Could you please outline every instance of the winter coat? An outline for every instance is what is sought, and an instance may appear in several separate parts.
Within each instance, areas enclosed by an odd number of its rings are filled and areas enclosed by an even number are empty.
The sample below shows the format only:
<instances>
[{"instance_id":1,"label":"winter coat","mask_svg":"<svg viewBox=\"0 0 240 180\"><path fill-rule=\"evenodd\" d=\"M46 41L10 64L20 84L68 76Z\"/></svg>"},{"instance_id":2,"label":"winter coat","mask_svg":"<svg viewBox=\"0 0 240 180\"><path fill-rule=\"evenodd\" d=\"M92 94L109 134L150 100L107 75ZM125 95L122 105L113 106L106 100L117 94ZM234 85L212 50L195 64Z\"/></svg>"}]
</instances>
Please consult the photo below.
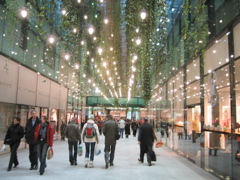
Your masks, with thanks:
<instances>
[{"instance_id":1,"label":"winter coat","mask_svg":"<svg viewBox=\"0 0 240 180\"><path fill-rule=\"evenodd\" d=\"M103 133L105 137L105 145L112 145L116 144L115 134L120 132L119 131L118 125L115 121L111 120L109 120L105 122L103 126Z\"/></svg>"},{"instance_id":2,"label":"winter coat","mask_svg":"<svg viewBox=\"0 0 240 180\"><path fill-rule=\"evenodd\" d=\"M125 133L126 135L130 135L130 123L128 121L125 126Z\"/></svg>"},{"instance_id":3,"label":"winter coat","mask_svg":"<svg viewBox=\"0 0 240 180\"><path fill-rule=\"evenodd\" d=\"M125 128L125 122L122 118L119 122L119 128L122 128L120 129Z\"/></svg>"},{"instance_id":4,"label":"winter coat","mask_svg":"<svg viewBox=\"0 0 240 180\"><path fill-rule=\"evenodd\" d=\"M26 126L25 127L25 138L27 143L30 144L34 144L37 142L34 142L34 134L35 130L39 123L41 123L41 118L40 120L37 116L36 121L33 127L32 124L32 116L27 122Z\"/></svg>"},{"instance_id":5,"label":"winter coat","mask_svg":"<svg viewBox=\"0 0 240 180\"><path fill-rule=\"evenodd\" d=\"M69 141L79 141L81 144L81 137L80 130L78 126L75 121L71 121L69 125L68 125L66 129L65 134Z\"/></svg>"},{"instance_id":6,"label":"winter coat","mask_svg":"<svg viewBox=\"0 0 240 180\"><path fill-rule=\"evenodd\" d=\"M153 136L155 136L152 125L148 123L145 122L145 123L140 126L139 134L138 139L139 142L140 140L141 144L145 144L152 145L154 141L155 137Z\"/></svg>"},{"instance_id":7,"label":"winter coat","mask_svg":"<svg viewBox=\"0 0 240 180\"><path fill-rule=\"evenodd\" d=\"M89 119L87 122L87 123L85 123L82 130L82 134L83 142L95 142L99 143L99 130L97 125L93 120ZM95 130L95 134L97 134L92 138L87 138L85 135L85 130L88 123L89 123L93 124Z\"/></svg>"},{"instance_id":8,"label":"winter coat","mask_svg":"<svg viewBox=\"0 0 240 180\"><path fill-rule=\"evenodd\" d=\"M51 147L53 146L54 132L54 130L51 124L48 124L46 134L46 143ZM34 140L35 144L37 142L39 142L40 138L39 139L39 134L42 126L41 122L36 128L34 134Z\"/></svg>"},{"instance_id":9,"label":"winter coat","mask_svg":"<svg viewBox=\"0 0 240 180\"><path fill-rule=\"evenodd\" d=\"M4 144L9 144L9 145L17 143L20 143L21 139L24 135L24 130L22 126L18 123L19 124L14 124L10 125L10 126L7 131L4 141Z\"/></svg>"}]
</instances>

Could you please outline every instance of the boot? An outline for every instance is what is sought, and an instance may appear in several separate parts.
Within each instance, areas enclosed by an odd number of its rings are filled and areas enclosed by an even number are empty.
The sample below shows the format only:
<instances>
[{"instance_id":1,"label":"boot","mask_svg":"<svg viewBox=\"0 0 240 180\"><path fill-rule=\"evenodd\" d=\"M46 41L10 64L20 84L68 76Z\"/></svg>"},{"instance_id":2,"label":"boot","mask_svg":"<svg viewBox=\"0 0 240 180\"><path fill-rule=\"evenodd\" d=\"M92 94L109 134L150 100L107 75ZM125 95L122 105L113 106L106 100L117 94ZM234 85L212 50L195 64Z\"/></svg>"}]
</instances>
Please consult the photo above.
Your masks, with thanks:
<instances>
[{"instance_id":1,"label":"boot","mask_svg":"<svg viewBox=\"0 0 240 180\"><path fill-rule=\"evenodd\" d=\"M89 167L88 166L88 164L89 160L87 159L85 159L85 168Z\"/></svg>"},{"instance_id":2,"label":"boot","mask_svg":"<svg viewBox=\"0 0 240 180\"><path fill-rule=\"evenodd\" d=\"M95 167L93 165L93 161L90 161L89 164L90 165L87 167L92 168Z\"/></svg>"}]
</instances>

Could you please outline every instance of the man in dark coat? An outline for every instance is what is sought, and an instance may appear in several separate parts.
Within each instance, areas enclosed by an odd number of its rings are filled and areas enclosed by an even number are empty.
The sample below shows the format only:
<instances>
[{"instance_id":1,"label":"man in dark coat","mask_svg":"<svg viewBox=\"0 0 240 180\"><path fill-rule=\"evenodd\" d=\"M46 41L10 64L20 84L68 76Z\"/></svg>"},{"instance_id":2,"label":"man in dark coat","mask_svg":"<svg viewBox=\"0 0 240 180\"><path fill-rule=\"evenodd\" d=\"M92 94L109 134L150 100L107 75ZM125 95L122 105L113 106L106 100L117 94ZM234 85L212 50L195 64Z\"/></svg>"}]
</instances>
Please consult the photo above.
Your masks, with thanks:
<instances>
[{"instance_id":1,"label":"man in dark coat","mask_svg":"<svg viewBox=\"0 0 240 180\"><path fill-rule=\"evenodd\" d=\"M105 156L106 170L108 167L108 163L110 163L110 166L113 166L114 155L115 151L116 141L115 137L116 133L119 133L119 130L118 125L113 119L111 115L107 115L108 121L105 122L103 126L103 133L105 137L105 149L104 147ZM110 160L109 158L110 156Z\"/></svg>"},{"instance_id":2,"label":"man in dark coat","mask_svg":"<svg viewBox=\"0 0 240 180\"><path fill-rule=\"evenodd\" d=\"M38 143L36 140L34 143L34 132L39 123L41 123L41 119L37 117L37 112L38 111L34 110L32 112L32 117L29 119L28 120L25 129L25 137L26 141L29 145L29 158L31 165L30 170L37 170L38 168L38 150L39 148Z\"/></svg>"},{"instance_id":3,"label":"man in dark coat","mask_svg":"<svg viewBox=\"0 0 240 180\"><path fill-rule=\"evenodd\" d=\"M144 161L144 153L147 153L147 161L149 166L153 165L152 164L151 161L151 157L153 154L154 153L152 149L153 144L154 140L155 138L156 140L155 134L153 130L153 129L152 125L148 123L148 119L144 119L144 123L140 126L140 129L138 138L138 142L140 145L140 157L139 161L143 163Z\"/></svg>"}]
</instances>

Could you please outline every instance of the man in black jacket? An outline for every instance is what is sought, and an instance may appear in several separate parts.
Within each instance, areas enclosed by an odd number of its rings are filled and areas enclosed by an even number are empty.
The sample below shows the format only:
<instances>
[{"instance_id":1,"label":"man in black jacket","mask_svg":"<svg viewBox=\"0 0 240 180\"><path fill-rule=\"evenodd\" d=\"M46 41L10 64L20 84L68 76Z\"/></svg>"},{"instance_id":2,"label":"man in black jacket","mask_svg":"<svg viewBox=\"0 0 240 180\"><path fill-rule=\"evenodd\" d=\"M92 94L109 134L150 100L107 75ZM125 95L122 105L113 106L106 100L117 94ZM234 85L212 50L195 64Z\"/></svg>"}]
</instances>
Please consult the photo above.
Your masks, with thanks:
<instances>
[{"instance_id":1,"label":"man in black jacket","mask_svg":"<svg viewBox=\"0 0 240 180\"><path fill-rule=\"evenodd\" d=\"M153 146L154 139L156 139L155 134L153 130L153 129L152 125L148 123L148 119L144 119L144 123L140 126L139 136L138 137L138 142L140 145L140 157L139 161L143 163L144 161L144 153L147 153L147 161L149 166L153 165L152 164L151 161L151 157L153 154L152 146Z\"/></svg>"},{"instance_id":2,"label":"man in black jacket","mask_svg":"<svg viewBox=\"0 0 240 180\"><path fill-rule=\"evenodd\" d=\"M38 168L38 143L36 142L34 142L34 132L39 123L41 123L41 119L37 117L37 112L38 111L34 110L32 112L32 117L29 119L28 120L25 129L25 137L26 141L29 145L29 158L31 165L30 170L37 170Z\"/></svg>"}]
</instances>

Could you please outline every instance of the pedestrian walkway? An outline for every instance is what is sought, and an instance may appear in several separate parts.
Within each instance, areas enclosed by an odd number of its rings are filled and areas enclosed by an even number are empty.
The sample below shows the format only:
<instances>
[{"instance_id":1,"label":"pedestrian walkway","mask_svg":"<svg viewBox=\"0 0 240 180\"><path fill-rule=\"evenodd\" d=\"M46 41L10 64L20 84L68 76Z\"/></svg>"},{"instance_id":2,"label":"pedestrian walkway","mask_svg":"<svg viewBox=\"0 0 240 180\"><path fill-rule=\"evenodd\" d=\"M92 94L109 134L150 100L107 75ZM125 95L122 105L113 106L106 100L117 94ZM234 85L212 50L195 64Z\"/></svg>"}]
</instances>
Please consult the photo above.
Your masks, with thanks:
<instances>
[{"instance_id":1,"label":"pedestrian walkway","mask_svg":"<svg viewBox=\"0 0 240 180\"><path fill-rule=\"evenodd\" d=\"M206 180L206 179L210 180L219 179L182 157L166 147L155 149L157 157L157 162L154 162L154 166L148 166L145 158L145 162L142 164L138 162L139 154L139 146L136 137L131 136L127 139L125 138L121 139L117 142L115 155L114 166L107 169L105 169L104 153L103 151L104 145L104 137L101 135L100 142L100 146L102 151L101 155L95 156L94 164L94 168L84 168L84 156L78 157L78 166L71 166L68 160L68 146L67 141L63 141L55 140L53 146L55 154L51 160L47 160L47 167L43 176L40 176L38 170L29 170L30 164L28 158L28 149L18 150L19 165L17 168L13 168L11 172L7 172L7 168L9 160L9 154L1 155L0 158L0 179L3 180L7 179L16 180L39 180L37 179L46 180L58 180L65 179L69 180L73 179L96 180L153 180L157 179L168 180Z\"/></svg>"}]
</instances>

